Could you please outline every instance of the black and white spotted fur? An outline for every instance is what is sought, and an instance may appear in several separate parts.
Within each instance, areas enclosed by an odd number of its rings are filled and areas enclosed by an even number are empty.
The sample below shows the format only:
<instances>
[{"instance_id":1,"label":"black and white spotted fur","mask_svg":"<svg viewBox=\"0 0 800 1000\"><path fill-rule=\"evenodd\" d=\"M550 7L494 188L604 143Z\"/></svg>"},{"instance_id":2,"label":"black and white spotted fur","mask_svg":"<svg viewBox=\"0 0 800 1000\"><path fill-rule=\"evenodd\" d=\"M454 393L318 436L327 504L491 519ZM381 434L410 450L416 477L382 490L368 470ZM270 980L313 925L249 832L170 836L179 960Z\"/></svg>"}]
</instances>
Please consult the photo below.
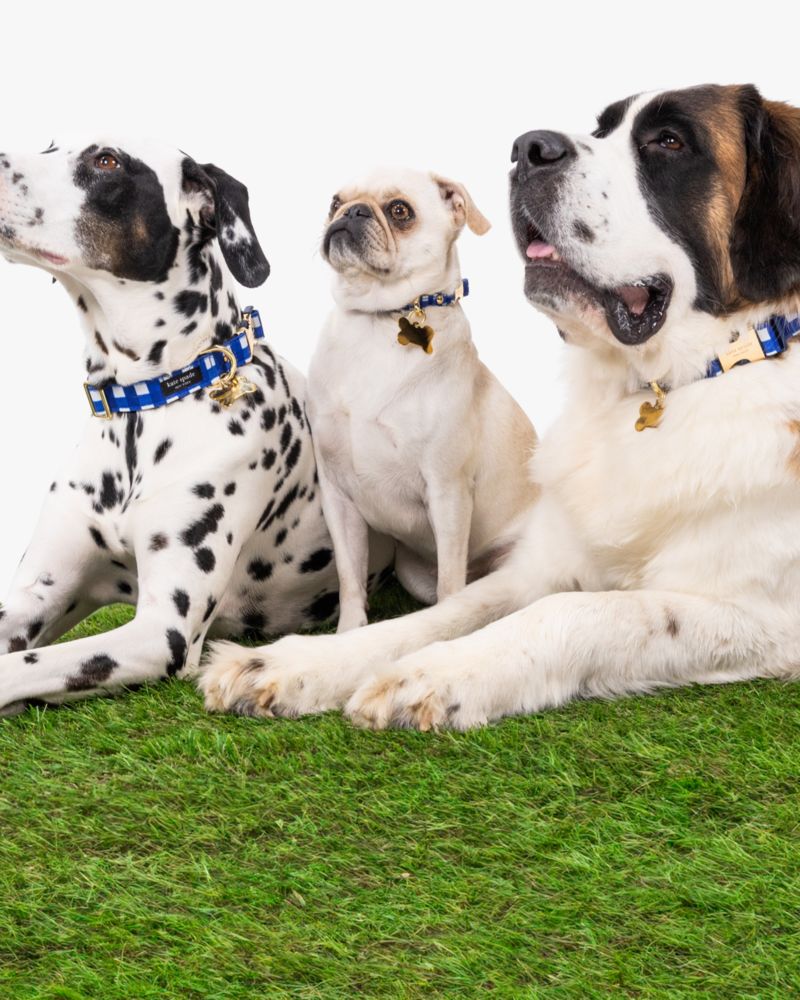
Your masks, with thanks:
<instances>
[{"instance_id":1,"label":"black and white spotted fur","mask_svg":"<svg viewBox=\"0 0 800 1000\"><path fill-rule=\"evenodd\" d=\"M261 341L245 373L258 389L225 410L203 391L160 409L103 420L90 418L77 450L50 488L36 532L22 560L0 618L0 712L10 713L37 699L56 702L173 675L196 667L206 633L243 637L286 631L330 617L337 607L337 578L319 498L312 446L304 410L304 379ZM250 221L246 188L220 169L148 143L135 146L94 142L55 146L37 155L0 154L0 246L6 257L45 268L61 282L75 302L84 333L87 379L94 384L135 382L188 364L206 347L230 338L241 313L232 276L251 288L264 282L269 270ZM136 618L114 632L61 645L50 645L92 610L116 600L136 604Z\"/></svg>"}]
</instances>

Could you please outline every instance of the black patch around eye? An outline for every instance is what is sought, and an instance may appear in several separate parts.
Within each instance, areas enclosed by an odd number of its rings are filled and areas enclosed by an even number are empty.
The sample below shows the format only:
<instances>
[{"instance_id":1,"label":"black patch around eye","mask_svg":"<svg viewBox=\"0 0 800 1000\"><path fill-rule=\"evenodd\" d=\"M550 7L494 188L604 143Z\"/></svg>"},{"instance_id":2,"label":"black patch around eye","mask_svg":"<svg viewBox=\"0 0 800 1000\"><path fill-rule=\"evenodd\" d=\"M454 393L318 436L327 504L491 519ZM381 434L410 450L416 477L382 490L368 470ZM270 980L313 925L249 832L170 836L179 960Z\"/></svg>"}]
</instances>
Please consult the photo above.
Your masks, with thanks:
<instances>
[{"instance_id":1,"label":"black patch around eye","mask_svg":"<svg viewBox=\"0 0 800 1000\"><path fill-rule=\"evenodd\" d=\"M605 108L597 118L597 127L591 134L596 138L604 138L611 134L622 122L631 104L638 95L633 95L625 99L615 102Z\"/></svg>"},{"instance_id":2,"label":"black patch around eye","mask_svg":"<svg viewBox=\"0 0 800 1000\"><path fill-rule=\"evenodd\" d=\"M143 162L122 152L115 154L124 169L111 171L95 169L93 163L99 147L91 145L80 154L73 176L75 185L86 194L75 228L77 242L84 251L85 261L90 267L108 271L121 278L157 282L165 279L177 253L180 232L172 223L167 210L163 189L155 172Z\"/></svg>"},{"instance_id":3,"label":"black patch around eye","mask_svg":"<svg viewBox=\"0 0 800 1000\"><path fill-rule=\"evenodd\" d=\"M721 87L703 86L659 95L641 109L633 122L632 142L639 150L639 183L652 219L685 251L693 266L697 284L696 309L717 315L727 308L722 263L719 259L719 249L711 243L707 228L708 206L720 179L720 167L715 161L707 123L715 120L717 110L724 97ZM660 149L640 148L648 139L657 137L661 131L678 131L688 147L679 153Z\"/></svg>"}]
</instances>

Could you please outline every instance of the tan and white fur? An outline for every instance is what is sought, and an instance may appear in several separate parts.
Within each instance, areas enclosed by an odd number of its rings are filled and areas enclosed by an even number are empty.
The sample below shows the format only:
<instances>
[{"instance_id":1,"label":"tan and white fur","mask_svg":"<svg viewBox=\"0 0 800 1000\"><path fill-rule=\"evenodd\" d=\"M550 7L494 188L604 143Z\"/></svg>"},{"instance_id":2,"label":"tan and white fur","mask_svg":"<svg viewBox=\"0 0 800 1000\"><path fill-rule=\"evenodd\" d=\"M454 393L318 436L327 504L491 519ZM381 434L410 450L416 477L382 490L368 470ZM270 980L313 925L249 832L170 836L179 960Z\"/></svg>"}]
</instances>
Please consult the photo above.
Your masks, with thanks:
<instances>
[{"instance_id":1,"label":"tan and white fur","mask_svg":"<svg viewBox=\"0 0 800 1000\"><path fill-rule=\"evenodd\" d=\"M336 305L323 327L309 371L307 407L314 437L323 508L334 543L340 588L339 632L366 624L369 533L390 537L396 545L395 570L404 587L426 604L451 596L465 586L468 576L479 577L500 563L515 542L536 492L524 468L536 442L534 430L521 408L480 360L461 303L427 309L426 323L436 331L429 354L418 345L398 343L399 310L422 294L453 291L462 283L456 241L465 225L483 235L490 227L462 185L430 174L397 169L375 172L363 182L343 188L333 199L323 242L323 255L334 271L333 292Z\"/></svg>"},{"instance_id":2,"label":"tan and white fur","mask_svg":"<svg viewBox=\"0 0 800 1000\"><path fill-rule=\"evenodd\" d=\"M223 710L243 701L253 713L291 715L342 707L358 725L468 728L508 715L535 712L582 697L613 697L686 684L724 683L758 677L797 679L800 666L800 348L705 380L705 366L754 320L800 311L800 112L762 99L752 87L712 87L637 97L606 110L593 136L529 133L516 142L511 208L520 250L526 257L526 293L563 331L569 381L568 416L557 422L536 451L530 472L541 492L517 549L502 568L433 608L337 637L287 637L253 660L233 647L220 648L202 680L208 707ZM653 379L670 388L660 426L637 433L633 425Z\"/></svg>"}]
</instances>

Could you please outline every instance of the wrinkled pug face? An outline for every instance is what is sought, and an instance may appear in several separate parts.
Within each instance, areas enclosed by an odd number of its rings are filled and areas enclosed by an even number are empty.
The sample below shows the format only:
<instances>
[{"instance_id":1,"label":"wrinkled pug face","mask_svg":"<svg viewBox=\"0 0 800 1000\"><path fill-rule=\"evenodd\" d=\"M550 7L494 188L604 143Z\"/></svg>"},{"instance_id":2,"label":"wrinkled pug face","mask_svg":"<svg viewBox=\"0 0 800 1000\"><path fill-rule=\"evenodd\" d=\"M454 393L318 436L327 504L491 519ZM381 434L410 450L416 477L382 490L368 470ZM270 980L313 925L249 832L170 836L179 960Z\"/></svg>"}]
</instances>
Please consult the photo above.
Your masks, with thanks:
<instances>
[{"instance_id":1,"label":"wrinkled pug face","mask_svg":"<svg viewBox=\"0 0 800 1000\"><path fill-rule=\"evenodd\" d=\"M377 171L362 182L341 188L333 195L321 251L337 275L335 290L337 297L382 309L398 308L419 295L441 290L444 280L456 281L454 243L465 224L478 235L487 232L491 225L477 208L463 185L436 175L403 169Z\"/></svg>"}]
</instances>

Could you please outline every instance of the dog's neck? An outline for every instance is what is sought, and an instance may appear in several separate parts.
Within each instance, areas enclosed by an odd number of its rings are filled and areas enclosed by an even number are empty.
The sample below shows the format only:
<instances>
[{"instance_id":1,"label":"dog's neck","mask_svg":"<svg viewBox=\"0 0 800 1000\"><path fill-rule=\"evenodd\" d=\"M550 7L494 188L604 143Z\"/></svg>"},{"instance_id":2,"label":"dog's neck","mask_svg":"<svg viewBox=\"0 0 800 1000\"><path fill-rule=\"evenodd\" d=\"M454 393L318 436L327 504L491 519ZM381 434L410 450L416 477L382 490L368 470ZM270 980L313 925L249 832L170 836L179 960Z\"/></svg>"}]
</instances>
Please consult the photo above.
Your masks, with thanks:
<instances>
[{"instance_id":1,"label":"dog's neck","mask_svg":"<svg viewBox=\"0 0 800 1000\"><path fill-rule=\"evenodd\" d=\"M85 280L79 275L56 275L76 303L85 334L85 365L88 382L100 386L110 381L128 384L178 369L192 361L204 348L232 337L240 315L235 286L214 240L198 241L182 233L180 250L165 282L158 283L130 281L102 272L89 272Z\"/></svg>"},{"instance_id":2,"label":"dog's neck","mask_svg":"<svg viewBox=\"0 0 800 1000\"><path fill-rule=\"evenodd\" d=\"M640 347L624 347L615 343L601 341L594 335L567 337L578 346L581 359L576 369L582 383L595 382L607 393L614 384L622 397L636 393L654 381L672 391L704 379L711 361L729 348L734 337L747 331L749 325L754 325L774 315L795 315L800 313L800 296L794 296L791 300L750 307L724 317L715 317L705 313L695 312L669 330L657 335Z\"/></svg>"},{"instance_id":3,"label":"dog's neck","mask_svg":"<svg viewBox=\"0 0 800 1000\"><path fill-rule=\"evenodd\" d=\"M461 281L461 271L456 247L452 245L445 259L436 261L407 275L377 280L375 276L361 272L335 275L333 286L333 296L338 308L346 312L366 314L377 317L397 318L398 312L415 301L419 296L439 292L452 293Z\"/></svg>"}]
</instances>

